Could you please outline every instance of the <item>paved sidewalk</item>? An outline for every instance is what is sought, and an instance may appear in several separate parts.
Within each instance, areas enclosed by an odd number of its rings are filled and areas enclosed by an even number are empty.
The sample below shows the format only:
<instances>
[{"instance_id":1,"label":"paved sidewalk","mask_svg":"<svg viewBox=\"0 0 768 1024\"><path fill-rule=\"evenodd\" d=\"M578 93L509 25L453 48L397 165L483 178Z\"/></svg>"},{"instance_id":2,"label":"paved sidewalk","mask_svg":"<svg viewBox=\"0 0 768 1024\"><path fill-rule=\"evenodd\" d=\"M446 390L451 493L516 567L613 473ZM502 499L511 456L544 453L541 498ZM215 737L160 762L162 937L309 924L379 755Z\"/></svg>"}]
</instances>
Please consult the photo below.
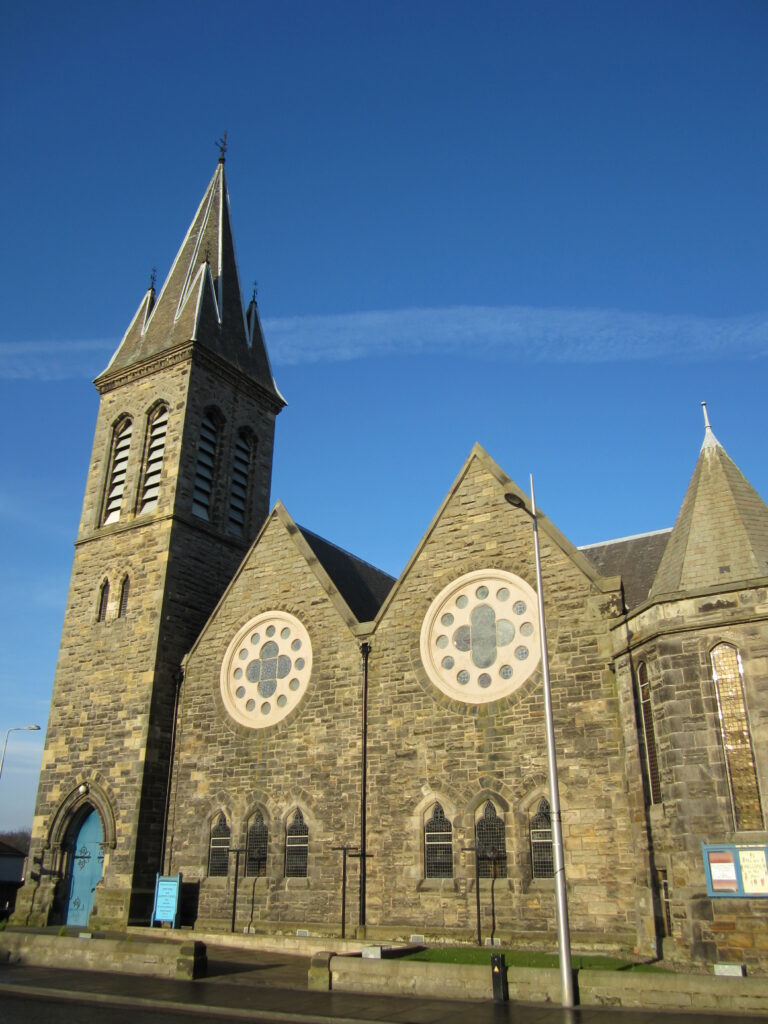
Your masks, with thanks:
<instances>
[{"instance_id":1,"label":"paved sidewalk","mask_svg":"<svg viewBox=\"0 0 768 1024\"><path fill-rule=\"evenodd\" d=\"M464 1002L408 997L388 997L307 991L307 958L209 948L210 977L193 981L179 981L114 974L11 965L0 966L0 996L4 993L80 1003L176 1010L212 1018L303 1024L395 1024L581 1024L732 1024L745 1016L707 1013L669 1013L584 1007L570 1012L559 1008L508 1003Z\"/></svg>"}]
</instances>

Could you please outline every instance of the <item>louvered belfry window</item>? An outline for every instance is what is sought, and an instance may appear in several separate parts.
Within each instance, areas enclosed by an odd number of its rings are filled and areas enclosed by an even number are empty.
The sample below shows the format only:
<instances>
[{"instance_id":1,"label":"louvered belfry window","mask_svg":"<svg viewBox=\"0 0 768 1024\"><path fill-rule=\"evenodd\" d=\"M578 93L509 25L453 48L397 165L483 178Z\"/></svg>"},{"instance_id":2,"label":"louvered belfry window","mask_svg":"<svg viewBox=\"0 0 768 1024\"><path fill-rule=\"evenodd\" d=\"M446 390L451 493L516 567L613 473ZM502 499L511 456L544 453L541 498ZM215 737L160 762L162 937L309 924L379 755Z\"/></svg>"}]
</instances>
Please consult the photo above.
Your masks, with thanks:
<instances>
[{"instance_id":1,"label":"louvered belfry window","mask_svg":"<svg viewBox=\"0 0 768 1024\"><path fill-rule=\"evenodd\" d=\"M119 521L123 499L132 431L132 420L124 420L116 429L113 436L112 457L103 520L104 525Z\"/></svg>"},{"instance_id":2,"label":"louvered belfry window","mask_svg":"<svg viewBox=\"0 0 768 1024\"><path fill-rule=\"evenodd\" d=\"M537 811L530 821L530 837L532 868L532 877L537 878L549 878L554 877L554 866L553 843L550 804L547 800L542 798L538 805Z\"/></svg>"},{"instance_id":3,"label":"louvered belfry window","mask_svg":"<svg viewBox=\"0 0 768 1024\"><path fill-rule=\"evenodd\" d=\"M157 507L166 438L168 415L167 409L162 405L154 413L149 423L145 469L139 513L153 511Z\"/></svg>"},{"instance_id":4,"label":"louvered belfry window","mask_svg":"<svg viewBox=\"0 0 768 1024\"><path fill-rule=\"evenodd\" d=\"M201 427L194 484L193 503L193 510L194 514L206 520L210 520L217 440L217 427L210 415L206 414L203 419Z\"/></svg>"},{"instance_id":5,"label":"louvered belfry window","mask_svg":"<svg viewBox=\"0 0 768 1024\"><path fill-rule=\"evenodd\" d=\"M505 824L503 819L499 817L492 801L488 800L485 805L482 816L476 821L475 834L475 843L478 861L478 872L480 877L506 877L507 869L506 839Z\"/></svg>"},{"instance_id":6,"label":"louvered belfry window","mask_svg":"<svg viewBox=\"0 0 768 1024\"><path fill-rule=\"evenodd\" d=\"M227 823L225 816L222 812L211 829L210 838L208 875L214 877L222 877L228 875L231 830Z\"/></svg>"},{"instance_id":7,"label":"louvered belfry window","mask_svg":"<svg viewBox=\"0 0 768 1024\"><path fill-rule=\"evenodd\" d=\"M743 683L743 666L739 651L730 644L720 643L711 652L711 658L718 705L718 712L732 806L734 826L737 831L763 830L764 823L749 727Z\"/></svg>"},{"instance_id":8,"label":"louvered belfry window","mask_svg":"<svg viewBox=\"0 0 768 1024\"><path fill-rule=\"evenodd\" d=\"M452 837L452 824L447 818L439 801L434 806L431 818L425 823L424 830L425 856L425 878L451 878L453 874Z\"/></svg>"},{"instance_id":9,"label":"louvered belfry window","mask_svg":"<svg viewBox=\"0 0 768 1024\"><path fill-rule=\"evenodd\" d=\"M251 447L246 437L239 436L236 442L233 461L231 490L230 495L228 531L238 537L243 535L245 524L251 456Z\"/></svg>"},{"instance_id":10,"label":"louvered belfry window","mask_svg":"<svg viewBox=\"0 0 768 1024\"><path fill-rule=\"evenodd\" d=\"M651 800L651 804L660 804L662 800L660 777L658 762L650 685L646 665L643 661L638 667L637 678L643 729L643 736L647 775Z\"/></svg>"},{"instance_id":11,"label":"louvered belfry window","mask_svg":"<svg viewBox=\"0 0 768 1024\"><path fill-rule=\"evenodd\" d=\"M285 863L285 877L306 877L308 872L308 829L301 810L297 809L291 823L286 830Z\"/></svg>"},{"instance_id":12,"label":"louvered belfry window","mask_svg":"<svg viewBox=\"0 0 768 1024\"><path fill-rule=\"evenodd\" d=\"M268 843L268 830L261 813L257 812L253 818L247 834L246 849L245 875L251 877L260 877L266 875L266 867Z\"/></svg>"}]
</instances>

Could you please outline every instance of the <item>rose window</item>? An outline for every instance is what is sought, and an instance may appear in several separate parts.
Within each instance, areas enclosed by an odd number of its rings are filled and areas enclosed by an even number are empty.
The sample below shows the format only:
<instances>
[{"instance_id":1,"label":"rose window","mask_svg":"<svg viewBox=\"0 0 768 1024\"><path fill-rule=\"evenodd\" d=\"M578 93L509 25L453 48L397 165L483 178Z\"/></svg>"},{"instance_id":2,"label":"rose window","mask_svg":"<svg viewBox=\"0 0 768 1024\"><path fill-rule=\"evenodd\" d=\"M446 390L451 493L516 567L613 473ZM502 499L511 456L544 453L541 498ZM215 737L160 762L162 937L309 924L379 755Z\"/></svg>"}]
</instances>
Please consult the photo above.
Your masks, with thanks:
<instances>
[{"instance_id":1,"label":"rose window","mask_svg":"<svg viewBox=\"0 0 768 1024\"><path fill-rule=\"evenodd\" d=\"M254 618L239 631L228 647L221 669L221 694L226 710L238 722L251 728L265 728L283 719L302 699L311 673L312 651L308 633L300 621L288 613L271 611Z\"/></svg>"},{"instance_id":2,"label":"rose window","mask_svg":"<svg viewBox=\"0 0 768 1024\"><path fill-rule=\"evenodd\" d=\"M517 689L534 672L540 661L537 596L534 590L521 578L499 570L481 570L466 575L450 584L435 598L425 618L421 632L421 658L430 679L446 694L463 702L473 704L495 701Z\"/></svg>"}]
</instances>

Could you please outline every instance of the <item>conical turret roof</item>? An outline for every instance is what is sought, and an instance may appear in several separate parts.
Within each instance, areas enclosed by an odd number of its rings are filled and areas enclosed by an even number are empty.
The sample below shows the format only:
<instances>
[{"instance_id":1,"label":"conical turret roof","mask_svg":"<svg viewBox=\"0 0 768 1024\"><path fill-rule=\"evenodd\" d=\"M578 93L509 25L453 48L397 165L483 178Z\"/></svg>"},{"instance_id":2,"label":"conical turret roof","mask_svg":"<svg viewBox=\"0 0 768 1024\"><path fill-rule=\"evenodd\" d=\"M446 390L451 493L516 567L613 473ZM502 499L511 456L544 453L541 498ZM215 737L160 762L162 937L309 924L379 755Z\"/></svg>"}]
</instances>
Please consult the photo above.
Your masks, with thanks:
<instances>
[{"instance_id":1,"label":"conical turret roof","mask_svg":"<svg viewBox=\"0 0 768 1024\"><path fill-rule=\"evenodd\" d=\"M107 369L102 376L123 370L190 341L198 343L235 365L279 398L273 379L265 344L255 311L251 310L248 324L244 312L232 231L229 199L222 156L219 162L159 295L155 298L153 287L146 294Z\"/></svg>"},{"instance_id":2,"label":"conical turret roof","mask_svg":"<svg viewBox=\"0 0 768 1024\"><path fill-rule=\"evenodd\" d=\"M651 597L682 591L690 591L768 576L768 507L728 455L712 431L705 410L705 436L693 474L650 592Z\"/></svg>"}]
</instances>

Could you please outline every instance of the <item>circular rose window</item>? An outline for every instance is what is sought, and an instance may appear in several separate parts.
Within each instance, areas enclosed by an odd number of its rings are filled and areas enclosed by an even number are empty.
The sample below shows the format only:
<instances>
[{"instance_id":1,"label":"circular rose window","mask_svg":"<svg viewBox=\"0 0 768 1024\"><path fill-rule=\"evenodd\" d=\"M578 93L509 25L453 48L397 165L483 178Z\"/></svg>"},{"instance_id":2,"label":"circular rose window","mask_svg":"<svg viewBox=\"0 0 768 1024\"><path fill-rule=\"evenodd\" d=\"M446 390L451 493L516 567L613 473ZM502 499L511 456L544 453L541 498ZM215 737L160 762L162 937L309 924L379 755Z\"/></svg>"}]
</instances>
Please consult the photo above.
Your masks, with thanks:
<instances>
[{"instance_id":1,"label":"circular rose window","mask_svg":"<svg viewBox=\"0 0 768 1024\"><path fill-rule=\"evenodd\" d=\"M500 570L480 570L466 575L448 585L432 602L421 629L421 658L428 675L438 688L452 698L471 704L492 702L510 694L531 676L540 661L537 595L523 579Z\"/></svg>"},{"instance_id":2,"label":"circular rose window","mask_svg":"<svg viewBox=\"0 0 768 1024\"><path fill-rule=\"evenodd\" d=\"M306 689L312 666L312 651L308 633L299 620L284 612L271 611L255 617L239 631L228 647L221 669L221 694L226 710L238 722L251 728L264 728L275 724L283 718L299 703Z\"/></svg>"}]
</instances>

